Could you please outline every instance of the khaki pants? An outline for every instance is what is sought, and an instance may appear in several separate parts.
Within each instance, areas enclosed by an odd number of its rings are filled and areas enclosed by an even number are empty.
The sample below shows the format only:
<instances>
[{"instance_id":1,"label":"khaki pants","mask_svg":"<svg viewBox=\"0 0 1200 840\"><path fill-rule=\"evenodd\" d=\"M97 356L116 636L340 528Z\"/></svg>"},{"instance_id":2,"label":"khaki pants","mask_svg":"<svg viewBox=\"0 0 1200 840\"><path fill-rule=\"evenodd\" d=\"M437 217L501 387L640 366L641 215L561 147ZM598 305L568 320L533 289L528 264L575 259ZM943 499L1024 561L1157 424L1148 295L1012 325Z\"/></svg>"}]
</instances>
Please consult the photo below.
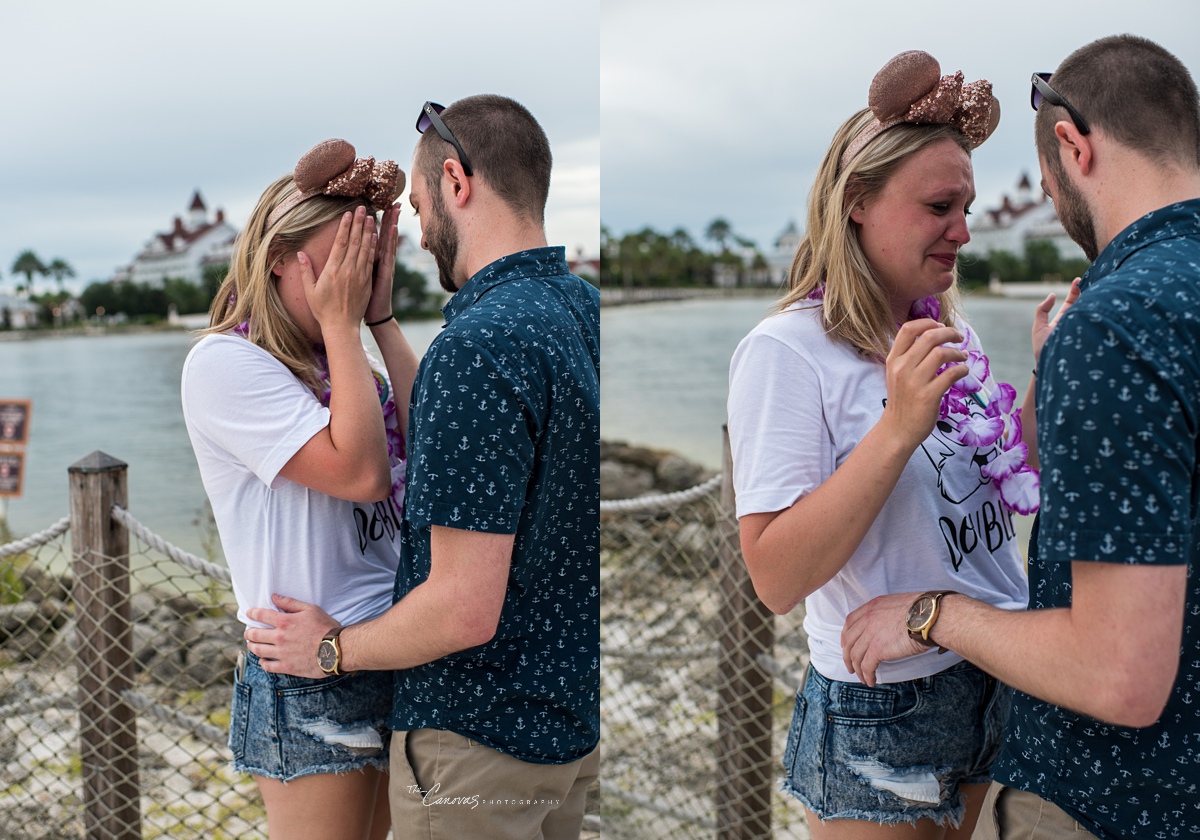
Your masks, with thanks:
<instances>
[{"instance_id":1,"label":"khaki pants","mask_svg":"<svg viewBox=\"0 0 1200 840\"><path fill-rule=\"evenodd\" d=\"M442 730L424 729L392 733L389 794L394 836L399 840L461 840L465 838L487 838L497 840L579 840L588 785L599 776L599 749L569 764L539 764L521 761L456 733Z\"/></svg>"},{"instance_id":2,"label":"khaki pants","mask_svg":"<svg viewBox=\"0 0 1200 840\"><path fill-rule=\"evenodd\" d=\"M1076 840L1092 835L1063 810L1032 793L1002 786L994 781L988 790L977 825L972 835L972 840L1056 840L1069 838Z\"/></svg>"}]
</instances>

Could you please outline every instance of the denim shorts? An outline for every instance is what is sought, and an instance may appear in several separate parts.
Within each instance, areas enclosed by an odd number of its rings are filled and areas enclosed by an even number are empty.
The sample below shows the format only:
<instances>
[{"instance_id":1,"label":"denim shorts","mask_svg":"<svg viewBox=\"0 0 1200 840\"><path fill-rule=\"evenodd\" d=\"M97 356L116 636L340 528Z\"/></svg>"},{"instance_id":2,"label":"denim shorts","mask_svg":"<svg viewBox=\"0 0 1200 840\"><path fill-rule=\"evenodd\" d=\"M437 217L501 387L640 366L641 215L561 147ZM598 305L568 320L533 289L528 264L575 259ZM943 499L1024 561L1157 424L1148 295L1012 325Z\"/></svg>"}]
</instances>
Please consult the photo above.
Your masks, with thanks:
<instances>
[{"instance_id":1,"label":"denim shorts","mask_svg":"<svg viewBox=\"0 0 1200 840\"><path fill-rule=\"evenodd\" d=\"M385 723L393 702L392 671L378 671L318 679L304 678L266 672L255 655L247 652L240 676L235 675L229 738L235 771L287 781L307 775L323 773L341 773L373 766L386 771L389 765L388 745L390 732Z\"/></svg>"},{"instance_id":2,"label":"denim shorts","mask_svg":"<svg viewBox=\"0 0 1200 840\"><path fill-rule=\"evenodd\" d=\"M990 767L1000 751L1013 691L965 660L931 677L877 686L828 680L809 665L804 687L798 695L784 755L784 788L823 820L850 819L887 823L914 823L925 818L959 827L966 804L959 785L988 783Z\"/></svg>"}]
</instances>

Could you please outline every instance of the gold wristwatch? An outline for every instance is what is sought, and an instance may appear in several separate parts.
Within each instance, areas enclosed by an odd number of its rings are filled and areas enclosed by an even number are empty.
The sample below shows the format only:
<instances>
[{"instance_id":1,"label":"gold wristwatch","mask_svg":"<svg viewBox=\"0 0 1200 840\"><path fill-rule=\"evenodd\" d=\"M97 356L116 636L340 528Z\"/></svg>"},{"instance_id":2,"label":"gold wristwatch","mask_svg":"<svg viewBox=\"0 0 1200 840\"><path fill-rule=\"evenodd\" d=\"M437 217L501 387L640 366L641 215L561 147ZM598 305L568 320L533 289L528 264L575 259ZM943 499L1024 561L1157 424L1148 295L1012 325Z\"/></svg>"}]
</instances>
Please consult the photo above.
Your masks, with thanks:
<instances>
[{"instance_id":1,"label":"gold wristwatch","mask_svg":"<svg viewBox=\"0 0 1200 840\"><path fill-rule=\"evenodd\" d=\"M325 674L332 676L341 676L344 672L340 671L341 659L341 652L339 635L344 628L337 626L330 631L322 638L317 650L317 661L320 668Z\"/></svg>"},{"instance_id":2,"label":"gold wristwatch","mask_svg":"<svg viewBox=\"0 0 1200 840\"><path fill-rule=\"evenodd\" d=\"M926 592L920 595L909 608L906 620L906 626L909 636L916 641L927 647L932 647L937 644L930 637L930 633L939 616L940 604L943 597L950 594L960 594L952 590ZM939 654L946 652L946 648L938 646Z\"/></svg>"}]
</instances>

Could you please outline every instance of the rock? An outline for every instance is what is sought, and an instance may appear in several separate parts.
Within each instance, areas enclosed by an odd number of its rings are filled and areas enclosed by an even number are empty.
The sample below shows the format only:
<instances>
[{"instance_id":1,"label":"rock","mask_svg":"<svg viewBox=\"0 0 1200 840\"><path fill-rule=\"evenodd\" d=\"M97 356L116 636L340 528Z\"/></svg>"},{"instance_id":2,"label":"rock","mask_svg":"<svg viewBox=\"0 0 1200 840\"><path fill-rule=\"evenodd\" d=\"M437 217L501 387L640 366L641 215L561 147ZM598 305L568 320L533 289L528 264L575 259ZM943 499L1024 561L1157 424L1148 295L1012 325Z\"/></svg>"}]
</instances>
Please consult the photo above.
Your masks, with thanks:
<instances>
[{"instance_id":1,"label":"rock","mask_svg":"<svg viewBox=\"0 0 1200 840\"><path fill-rule=\"evenodd\" d=\"M131 622L138 623L149 621L160 605L160 599L150 590L141 590L132 594L130 599L131 609Z\"/></svg>"},{"instance_id":2,"label":"rock","mask_svg":"<svg viewBox=\"0 0 1200 840\"><path fill-rule=\"evenodd\" d=\"M161 599L159 607L154 611L153 620L164 625L174 621L190 619L198 615L202 608L188 597L182 596Z\"/></svg>"},{"instance_id":3,"label":"rock","mask_svg":"<svg viewBox=\"0 0 1200 840\"><path fill-rule=\"evenodd\" d=\"M644 447L632 446L624 442L607 442L601 441L601 461L616 461L651 470L655 469L662 458L669 453Z\"/></svg>"},{"instance_id":4,"label":"rock","mask_svg":"<svg viewBox=\"0 0 1200 840\"><path fill-rule=\"evenodd\" d=\"M203 638L188 649L183 676L188 683L197 687L205 687L226 680L231 680L240 645L233 645L227 640L216 638Z\"/></svg>"},{"instance_id":5,"label":"rock","mask_svg":"<svg viewBox=\"0 0 1200 840\"><path fill-rule=\"evenodd\" d=\"M681 552L698 557L715 556L716 550L714 535L711 528L699 522L692 521L684 523L675 535L675 540Z\"/></svg>"},{"instance_id":6,"label":"rock","mask_svg":"<svg viewBox=\"0 0 1200 840\"><path fill-rule=\"evenodd\" d=\"M632 498L650 492L654 487L654 475L649 470L625 463L613 461L602 461L600 467L601 499L621 499Z\"/></svg>"},{"instance_id":7,"label":"rock","mask_svg":"<svg viewBox=\"0 0 1200 840\"><path fill-rule=\"evenodd\" d=\"M62 602L70 601L70 582L69 578L58 577L47 572L34 565L30 565L20 571L20 578L25 588L27 600L37 600L45 598L52 598Z\"/></svg>"},{"instance_id":8,"label":"rock","mask_svg":"<svg viewBox=\"0 0 1200 840\"><path fill-rule=\"evenodd\" d=\"M689 489L704 481L712 473L704 467L677 454L666 451L634 446L621 442L607 442L601 441L601 499L633 498L650 492L669 493Z\"/></svg>"},{"instance_id":9,"label":"rock","mask_svg":"<svg viewBox=\"0 0 1200 840\"><path fill-rule=\"evenodd\" d=\"M38 628L38 632L45 627L45 620L40 612L38 604L31 601L24 601L14 604L0 605L0 642L34 627Z\"/></svg>"},{"instance_id":10,"label":"rock","mask_svg":"<svg viewBox=\"0 0 1200 840\"><path fill-rule=\"evenodd\" d=\"M210 617L199 618L191 623L198 637L204 639L222 639L236 646L242 644L244 625L233 616L228 615L214 618Z\"/></svg>"},{"instance_id":11,"label":"rock","mask_svg":"<svg viewBox=\"0 0 1200 840\"><path fill-rule=\"evenodd\" d=\"M655 474L659 487L669 492L683 491L701 483L705 478L706 470L700 465L688 460L677 454L669 454L662 458L656 467Z\"/></svg>"},{"instance_id":12,"label":"rock","mask_svg":"<svg viewBox=\"0 0 1200 840\"><path fill-rule=\"evenodd\" d=\"M47 597L40 603L40 612L47 624L47 630L57 630L66 624L70 617L69 609L66 603L54 597Z\"/></svg>"},{"instance_id":13,"label":"rock","mask_svg":"<svg viewBox=\"0 0 1200 840\"><path fill-rule=\"evenodd\" d=\"M78 647L75 621L73 617L68 617L63 624L52 637L47 646L47 653L53 653L57 660L66 663L74 660Z\"/></svg>"}]
</instances>

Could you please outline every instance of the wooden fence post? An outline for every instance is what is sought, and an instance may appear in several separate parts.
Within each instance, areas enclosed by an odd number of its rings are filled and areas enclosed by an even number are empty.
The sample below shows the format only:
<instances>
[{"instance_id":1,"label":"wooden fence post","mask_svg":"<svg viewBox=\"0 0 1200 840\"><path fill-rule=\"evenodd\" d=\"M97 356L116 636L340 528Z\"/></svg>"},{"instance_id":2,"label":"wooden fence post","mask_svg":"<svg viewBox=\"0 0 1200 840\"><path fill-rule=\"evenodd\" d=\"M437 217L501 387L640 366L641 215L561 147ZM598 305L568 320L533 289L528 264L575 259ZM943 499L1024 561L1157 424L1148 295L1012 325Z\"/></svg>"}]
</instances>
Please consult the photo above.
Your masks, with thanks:
<instances>
[{"instance_id":1,"label":"wooden fence post","mask_svg":"<svg viewBox=\"0 0 1200 840\"><path fill-rule=\"evenodd\" d=\"M132 630L130 603L129 537L126 529L111 518L113 504L127 507L127 464L97 450L69 468L71 534L78 647L77 661L85 833L89 840L141 840L136 714L121 695L133 685Z\"/></svg>"},{"instance_id":2,"label":"wooden fence post","mask_svg":"<svg viewBox=\"0 0 1200 840\"><path fill-rule=\"evenodd\" d=\"M719 561L718 584L721 592L717 715L718 723L716 808L717 816L717 840L760 840L771 836L771 800L776 772L772 756L774 679L762 660L773 653L775 639L773 614L758 599L743 560L737 533L729 435L725 427L721 506L727 515L721 524L724 530Z\"/></svg>"}]
</instances>

